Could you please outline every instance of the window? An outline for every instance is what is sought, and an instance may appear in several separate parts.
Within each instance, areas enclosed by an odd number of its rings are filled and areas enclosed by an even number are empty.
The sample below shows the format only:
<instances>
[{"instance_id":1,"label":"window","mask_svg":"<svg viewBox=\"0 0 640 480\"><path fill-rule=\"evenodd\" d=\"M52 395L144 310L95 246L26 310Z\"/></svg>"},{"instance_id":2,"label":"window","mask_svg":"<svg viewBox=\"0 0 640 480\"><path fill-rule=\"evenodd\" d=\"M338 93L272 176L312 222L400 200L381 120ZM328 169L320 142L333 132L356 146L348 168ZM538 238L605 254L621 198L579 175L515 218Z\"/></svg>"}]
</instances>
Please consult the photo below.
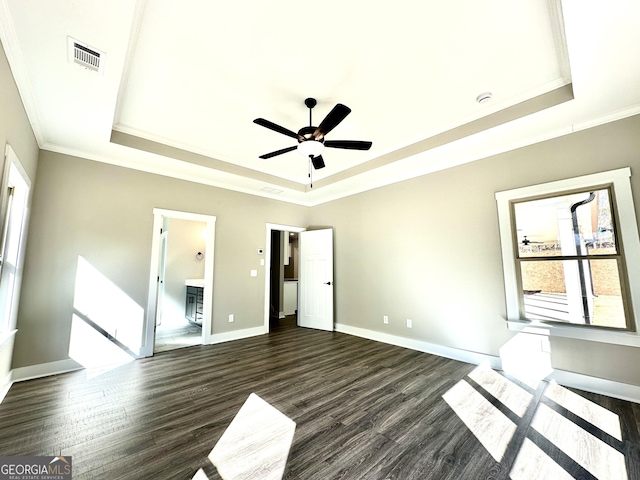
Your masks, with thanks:
<instances>
[{"instance_id":1,"label":"window","mask_svg":"<svg viewBox=\"0 0 640 480\"><path fill-rule=\"evenodd\" d=\"M1 180L2 186L0 192L0 344L10 337L15 334L19 294L22 276L27 223L26 218L28 207L29 192L31 185L29 178L11 147L7 144L5 150L5 162Z\"/></svg>"},{"instance_id":2,"label":"window","mask_svg":"<svg viewBox=\"0 0 640 480\"><path fill-rule=\"evenodd\" d=\"M13 197L14 187L12 186L8 186L4 195L0 197L0 218L2 223L0 225L0 283L2 276L2 271L5 261L7 241L8 232L9 232L11 205Z\"/></svg>"},{"instance_id":3,"label":"window","mask_svg":"<svg viewBox=\"0 0 640 480\"><path fill-rule=\"evenodd\" d=\"M621 274L624 270L624 263L619 242L614 230L614 213L610 203L611 193L608 187L583 192L567 193L530 200L515 201L511 204L515 221L515 235L518 247L516 253L516 273L522 286L521 309L526 319L531 319L623 329L630 329L632 324L624 306L626 302Z\"/></svg>"},{"instance_id":4,"label":"window","mask_svg":"<svg viewBox=\"0 0 640 480\"><path fill-rule=\"evenodd\" d=\"M543 324L552 330L551 334L640 346L640 338L636 331L637 314L634 310L634 299L640 299L640 247L629 179L631 170L629 168L496 193L499 216L509 328L520 329L524 326Z\"/></svg>"}]
</instances>

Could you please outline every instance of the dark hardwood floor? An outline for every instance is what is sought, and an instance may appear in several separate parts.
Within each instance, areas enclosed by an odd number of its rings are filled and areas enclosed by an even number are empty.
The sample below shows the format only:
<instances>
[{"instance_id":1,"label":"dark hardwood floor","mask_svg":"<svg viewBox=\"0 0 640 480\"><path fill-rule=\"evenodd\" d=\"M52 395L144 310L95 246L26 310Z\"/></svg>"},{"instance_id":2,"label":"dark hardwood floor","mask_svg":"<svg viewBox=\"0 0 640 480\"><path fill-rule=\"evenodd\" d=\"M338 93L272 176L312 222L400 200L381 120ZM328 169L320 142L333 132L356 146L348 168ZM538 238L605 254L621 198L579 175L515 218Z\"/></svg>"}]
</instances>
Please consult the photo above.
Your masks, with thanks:
<instances>
[{"instance_id":1,"label":"dark hardwood floor","mask_svg":"<svg viewBox=\"0 0 640 480\"><path fill-rule=\"evenodd\" d=\"M14 384L0 407L0 456L47 455L73 456L74 479L191 479L200 468L210 480L221 478L207 457L252 392L297 423L284 474L285 479L461 479L586 478L640 479L639 405L602 396L541 384L536 390L477 366L333 332L307 330L285 322L275 332L263 336L210 346L194 346L157 354L154 358L137 360L92 378L86 370Z\"/></svg>"}]
</instances>

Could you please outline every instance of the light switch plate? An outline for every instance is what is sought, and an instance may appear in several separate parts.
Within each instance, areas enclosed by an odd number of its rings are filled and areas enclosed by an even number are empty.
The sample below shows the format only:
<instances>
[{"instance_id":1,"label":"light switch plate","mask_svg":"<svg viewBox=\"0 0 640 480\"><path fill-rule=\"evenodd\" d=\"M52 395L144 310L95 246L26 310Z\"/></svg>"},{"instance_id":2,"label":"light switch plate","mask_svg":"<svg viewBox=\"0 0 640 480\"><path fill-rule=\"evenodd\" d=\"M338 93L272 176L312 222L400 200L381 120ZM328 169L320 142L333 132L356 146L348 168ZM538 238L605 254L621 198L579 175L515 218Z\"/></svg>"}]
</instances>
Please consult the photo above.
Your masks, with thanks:
<instances>
[{"instance_id":1,"label":"light switch plate","mask_svg":"<svg viewBox=\"0 0 640 480\"><path fill-rule=\"evenodd\" d=\"M257 270L251 270L251 277L257 277Z\"/></svg>"}]
</instances>

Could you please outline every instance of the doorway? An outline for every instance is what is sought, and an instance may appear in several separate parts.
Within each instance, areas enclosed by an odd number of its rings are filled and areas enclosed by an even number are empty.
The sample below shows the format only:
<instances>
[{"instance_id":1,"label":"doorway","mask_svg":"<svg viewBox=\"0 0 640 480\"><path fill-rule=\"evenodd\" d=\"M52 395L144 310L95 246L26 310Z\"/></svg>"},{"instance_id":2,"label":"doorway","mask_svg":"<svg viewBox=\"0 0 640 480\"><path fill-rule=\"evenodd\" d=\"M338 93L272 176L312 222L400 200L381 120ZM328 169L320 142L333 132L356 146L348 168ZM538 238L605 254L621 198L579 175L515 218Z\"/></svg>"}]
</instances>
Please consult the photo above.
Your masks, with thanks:
<instances>
[{"instance_id":1,"label":"doorway","mask_svg":"<svg viewBox=\"0 0 640 480\"><path fill-rule=\"evenodd\" d=\"M267 224L267 228L265 260L265 299L264 324L265 334L273 331L283 324L288 323L296 324L298 284L297 271L298 258L297 242L298 234L306 229L302 227L274 224Z\"/></svg>"},{"instance_id":2,"label":"doorway","mask_svg":"<svg viewBox=\"0 0 640 480\"><path fill-rule=\"evenodd\" d=\"M202 330L204 286L204 259L206 255L206 223L197 221L163 217L159 264L159 272L154 353L203 344Z\"/></svg>"},{"instance_id":3,"label":"doorway","mask_svg":"<svg viewBox=\"0 0 640 480\"><path fill-rule=\"evenodd\" d=\"M192 213L158 209L154 209L154 223L149 295L144 356L151 356L156 352L198 344L209 344L212 332L212 309L215 225L216 217Z\"/></svg>"}]
</instances>

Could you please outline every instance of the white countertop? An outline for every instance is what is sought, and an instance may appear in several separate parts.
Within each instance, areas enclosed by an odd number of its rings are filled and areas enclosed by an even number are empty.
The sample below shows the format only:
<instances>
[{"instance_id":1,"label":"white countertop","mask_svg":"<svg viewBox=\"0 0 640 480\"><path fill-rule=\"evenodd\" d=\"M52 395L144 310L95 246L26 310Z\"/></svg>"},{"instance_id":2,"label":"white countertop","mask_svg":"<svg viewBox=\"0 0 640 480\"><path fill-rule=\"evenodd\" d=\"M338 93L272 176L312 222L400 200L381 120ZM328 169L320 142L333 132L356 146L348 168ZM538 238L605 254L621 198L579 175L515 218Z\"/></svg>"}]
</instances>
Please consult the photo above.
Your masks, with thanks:
<instances>
[{"instance_id":1,"label":"white countertop","mask_svg":"<svg viewBox=\"0 0 640 480\"><path fill-rule=\"evenodd\" d=\"M204 286L204 279L186 279L185 281L185 285L190 286L203 288Z\"/></svg>"}]
</instances>

